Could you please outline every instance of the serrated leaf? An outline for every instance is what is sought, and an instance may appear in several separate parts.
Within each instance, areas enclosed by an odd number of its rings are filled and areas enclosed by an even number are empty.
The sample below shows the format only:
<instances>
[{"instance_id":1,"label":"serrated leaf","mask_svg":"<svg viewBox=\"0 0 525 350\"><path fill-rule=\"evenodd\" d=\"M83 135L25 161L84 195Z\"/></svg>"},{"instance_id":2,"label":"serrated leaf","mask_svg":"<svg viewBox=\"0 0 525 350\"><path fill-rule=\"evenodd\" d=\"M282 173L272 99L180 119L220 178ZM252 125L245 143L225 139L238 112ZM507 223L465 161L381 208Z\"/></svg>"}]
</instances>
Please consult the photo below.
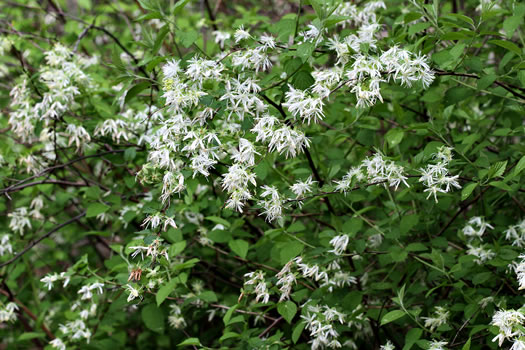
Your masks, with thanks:
<instances>
[{"instance_id":1,"label":"serrated leaf","mask_svg":"<svg viewBox=\"0 0 525 350\"><path fill-rule=\"evenodd\" d=\"M518 162L513 171L513 176L516 176L520 174L523 169L525 169L525 156L523 156Z\"/></svg>"},{"instance_id":2,"label":"serrated leaf","mask_svg":"<svg viewBox=\"0 0 525 350\"><path fill-rule=\"evenodd\" d=\"M394 321L404 316L405 314L405 312L401 310L393 310L384 315L381 320L381 326L382 326L389 323Z\"/></svg>"},{"instance_id":3,"label":"serrated leaf","mask_svg":"<svg viewBox=\"0 0 525 350\"><path fill-rule=\"evenodd\" d=\"M278 304L277 310L280 315L290 324L297 311L297 306L291 301L286 301Z\"/></svg>"},{"instance_id":4,"label":"serrated leaf","mask_svg":"<svg viewBox=\"0 0 525 350\"><path fill-rule=\"evenodd\" d=\"M249 248L249 243L243 240L239 239L228 242L228 245L232 251L242 258L245 259Z\"/></svg>"},{"instance_id":5,"label":"serrated leaf","mask_svg":"<svg viewBox=\"0 0 525 350\"><path fill-rule=\"evenodd\" d=\"M506 168L507 162L508 161L501 161L494 164L489 168L488 175L487 175L489 179L499 177L503 174Z\"/></svg>"}]
</instances>

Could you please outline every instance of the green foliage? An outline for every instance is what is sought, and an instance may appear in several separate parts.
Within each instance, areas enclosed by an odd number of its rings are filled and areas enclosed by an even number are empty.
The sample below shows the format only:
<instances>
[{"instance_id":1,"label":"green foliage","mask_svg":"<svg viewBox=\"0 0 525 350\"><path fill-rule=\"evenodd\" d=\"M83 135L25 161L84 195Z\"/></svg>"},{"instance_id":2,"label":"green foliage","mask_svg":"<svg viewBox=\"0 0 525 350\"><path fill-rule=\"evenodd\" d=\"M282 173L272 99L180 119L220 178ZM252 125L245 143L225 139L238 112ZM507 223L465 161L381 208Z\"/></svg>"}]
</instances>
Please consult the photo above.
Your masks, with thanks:
<instances>
[{"instance_id":1,"label":"green foliage","mask_svg":"<svg viewBox=\"0 0 525 350\"><path fill-rule=\"evenodd\" d=\"M524 29L525 4L513 0L415 1L351 2L336 0L258 1L47 1L15 1L6 2L0 15L0 195L0 349L46 348L107 349L125 348L274 349L336 348L381 349L495 349L525 340L523 297L525 265L521 258L525 244L525 176L524 111L525 93ZM515 311L506 332L497 319Z\"/></svg>"}]
</instances>

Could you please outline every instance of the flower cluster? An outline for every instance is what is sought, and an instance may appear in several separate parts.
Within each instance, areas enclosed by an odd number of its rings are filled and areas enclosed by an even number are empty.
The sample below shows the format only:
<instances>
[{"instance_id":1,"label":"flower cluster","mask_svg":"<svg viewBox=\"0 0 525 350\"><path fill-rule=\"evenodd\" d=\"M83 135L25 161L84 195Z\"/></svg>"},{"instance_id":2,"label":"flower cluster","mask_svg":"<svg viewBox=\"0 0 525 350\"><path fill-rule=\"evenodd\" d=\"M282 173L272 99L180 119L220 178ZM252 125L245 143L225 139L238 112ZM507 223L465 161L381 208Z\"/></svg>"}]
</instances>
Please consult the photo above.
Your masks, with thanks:
<instances>
[{"instance_id":1,"label":"flower cluster","mask_svg":"<svg viewBox=\"0 0 525 350\"><path fill-rule=\"evenodd\" d=\"M268 303L270 296L263 272L259 270L260 271L251 272L244 275L245 278L249 278L249 280L244 282L244 286L243 291L244 294L256 294L256 302L259 302L260 299L263 304Z\"/></svg>"},{"instance_id":2,"label":"flower cluster","mask_svg":"<svg viewBox=\"0 0 525 350\"><path fill-rule=\"evenodd\" d=\"M510 241L512 241L512 245L521 248L525 246L525 218L518 223L519 224L509 226L507 230L505 232L505 238Z\"/></svg>"},{"instance_id":3,"label":"flower cluster","mask_svg":"<svg viewBox=\"0 0 525 350\"><path fill-rule=\"evenodd\" d=\"M320 305L307 305L305 315L301 315L301 317L304 321L306 325L305 328L309 331L312 338L311 343L312 350L325 348L326 347L334 349L341 348L341 344L338 340L339 334L336 329L335 323L343 324L345 321L346 315L334 308L331 308L326 305L318 306Z\"/></svg>"},{"instance_id":4,"label":"flower cluster","mask_svg":"<svg viewBox=\"0 0 525 350\"><path fill-rule=\"evenodd\" d=\"M401 166L390 160L385 159L383 155L377 152L373 157L368 157L362 161L360 165L349 170L347 174L340 180L334 182L337 183L336 190L345 192L351 189L352 184L354 184L354 179L358 182L362 181L366 179L373 184L378 184L383 183L396 189L402 183L408 187L407 178L404 174L404 168Z\"/></svg>"},{"instance_id":5,"label":"flower cluster","mask_svg":"<svg viewBox=\"0 0 525 350\"><path fill-rule=\"evenodd\" d=\"M18 310L18 306L15 303L12 302L8 303L4 306L0 308L0 324L2 323L9 322L13 322L17 320L17 316L15 312L16 311Z\"/></svg>"},{"instance_id":6,"label":"flower cluster","mask_svg":"<svg viewBox=\"0 0 525 350\"><path fill-rule=\"evenodd\" d=\"M498 345L501 347L504 341L507 340L514 342L512 349L517 350L522 349L523 341L519 339L525 336L525 334L522 330L525 319L525 315L519 310L498 310L493 316L491 324L499 328L499 334L492 340L498 342Z\"/></svg>"},{"instance_id":7,"label":"flower cluster","mask_svg":"<svg viewBox=\"0 0 525 350\"><path fill-rule=\"evenodd\" d=\"M425 321L425 327L430 327L431 332L432 331L442 325L446 323L449 317L450 313L450 312L446 310L447 309L441 306L436 306L435 308L435 312L433 317L425 317L421 318Z\"/></svg>"},{"instance_id":8,"label":"flower cluster","mask_svg":"<svg viewBox=\"0 0 525 350\"><path fill-rule=\"evenodd\" d=\"M460 175L450 176L449 173L448 166L452 158L452 149L448 147L442 146L434 156L437 160L436 164L431 164L424 168L420 169L421 175L419 181L423 183L427 188L423 191L429 193L427 199L434 195L435 202L438 202L437 193L446 193L450 191L451 187L461 188L457 180Z\"/></svg>"},{"instance_id":9,"label":"flower cluster","mask_svg":"<svg viewBox=\"0 0 525 350\"><path fill-rule=\"evenodd\" d=\"M3 256L7 254L13 254L13 251L12 246L10 242L10 235L6 234L5 234L0 237L0 256Z\"/></svg>"}]
</instances>

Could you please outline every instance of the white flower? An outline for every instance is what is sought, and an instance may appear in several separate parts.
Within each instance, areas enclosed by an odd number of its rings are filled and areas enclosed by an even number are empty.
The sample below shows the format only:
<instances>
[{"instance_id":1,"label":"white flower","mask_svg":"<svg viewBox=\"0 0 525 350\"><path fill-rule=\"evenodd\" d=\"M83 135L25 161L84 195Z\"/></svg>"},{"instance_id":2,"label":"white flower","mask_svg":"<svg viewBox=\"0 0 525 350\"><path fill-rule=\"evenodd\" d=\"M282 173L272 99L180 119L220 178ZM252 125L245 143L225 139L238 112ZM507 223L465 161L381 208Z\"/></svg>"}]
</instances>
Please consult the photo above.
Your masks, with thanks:
<instances>
[{"instance_id":1,"label":"white flower","mask_svg":"<svg viewBox=\"0 0 525 350\"><path fill-rule=\"evenodd\" d=\"M334 237L331 241L330 239L330 244L335 248L329 251L337 255L342 255L345 251L349 241L349 236L345 234Z\"/></svg>"},{"instance_id":2,"label":"white flower","mask_svg":"<svg viewBox=\"0 0 525 350\"><path fill-rule=\"evenodd\" d=\"M49 342L49 344L54 348L56 348L59 350L66 350L66 346L60 338L56 338Z\"/></svg>"},{"instance_id":3,"label":"white flower","mask_svg":"<svg viewBox=\"0 0 525 350\"><path fill-rule=\"evenodd\" d=\"M124 287L129 293L127 300L127 302L129 302L140 296L139 290L136 289L132 286L128 284L127 283Z\"/></svg>"},{"instance_id":4,"label":"white flower","mask_svg":"<svg viewBox=\"0 0 525 350\"><path fill-rule=\"evenodd\" d=\"M238 43L243 40L251 38L251 36L248 31L245 30L243 25L241 25L236 31L234 34L235 42Z\"/></svg>"},{"instance_id":5,"label":"white flower","mask_svg":"<svg viewBox=\"0 0 525 350\"><path fill-rule=\"evenodd\" d=\"M220 48L223 49L224 47L225 41L230 39L231 38L231 34L227 32L217 31L213 31L212 33L215 37L215 43L219 44Z\"/></svg>"},{"instance_id":6,"label":"white flower","mask_svg":"<svg viewBox=\"0 0 525 350\"><path fill-rule=\"evenodd\" d=\"M450 313L444 307L438 306L435 309L435 313L433 317L422 317L422 318L425 322L425 327L430 327L431 332L432 331L442 325L447 323L448 318Z\"/></svg>"},{"instance_id":7,"label":"white flower","mask_svg":"<svg viewBox=\"0 0 525 350\"><path fill-rule=\"evenodd\" d=\"M286 101L282 106L287 107L294 117L300 116L304 122L309 124L312 120L315 124L324 118L323 108L324 104L321 98L309 97L305 91L293 88L290 84L289 89L290 90L285 93Z\"/></svg>"},{"instance_id":8,"label":"white flower","mask_svg":"<svg viewBox=\"0 0 525 350\"><path fill-rule=\"evenodd\" d=\"M180 60L171 59L173 60L167 62L162 68L163 72L165 78L174 78L178 76L182 71L180 67Z\"/></svg>"},{"instance_id":9,"label":"white flower","mask_svg":"<svg viewBox=\"0 0 525 350\"><path fill-rule=\"evenodd\" d=\"M307 192L308 193L312 191L312 185L317 182L312 180L312 176L310 176L304 181L299 181L294 184L290 187L291 191L296 195L296 198L300 198L304 196Z\"/></svg>"},{"instance_id":10,"label":"white flower","mask_svg":"<svg viewBox=\"0 0 525 350\"><path fill-rule=\"evenodd\" d=\"M432 340L432 341L429 346L428 350L445 350L445 346L449 343L448 342L442 341Z\"/></svg>"}]
</instances>

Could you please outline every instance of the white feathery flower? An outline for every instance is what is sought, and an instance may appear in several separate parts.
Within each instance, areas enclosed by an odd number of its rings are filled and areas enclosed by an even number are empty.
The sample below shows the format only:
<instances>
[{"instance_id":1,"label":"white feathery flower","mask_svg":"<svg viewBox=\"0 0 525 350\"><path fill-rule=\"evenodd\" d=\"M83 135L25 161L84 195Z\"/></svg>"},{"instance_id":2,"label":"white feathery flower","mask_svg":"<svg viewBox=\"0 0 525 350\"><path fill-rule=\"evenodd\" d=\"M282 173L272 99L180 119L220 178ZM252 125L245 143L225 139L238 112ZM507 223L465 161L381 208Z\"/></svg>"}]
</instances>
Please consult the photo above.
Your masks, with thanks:
<instances>
[{"instance_id":1,"label":"white feathery flower","mask_svg":"<svg viewBox=\"0 0 525 350\"><path fill-rule=\"evenodd\" d=\"M299 181L294 184L290 187L291 191L295 194L296 198L300 198L304 196L307 192L308 193L312 192L312 187L316 181L313 181L312 176L310 176L304 181Z\"/></svg>"},{"instance_id":2,"label":"white feathery flower","mask_svg":"<svg viewBox=\"0 0 525 350\"><path fill-rule=\"evenodd\" d=\"M324 118L323 108L324 104L322 98L310 97L305 91L293 88L290 84L289 89L285 94L286 102L282 105L287 108L294 117L300 116L303 122L309 124L312 120L315 124Z\"/></svg>"},{"instance_id":3,"label":"white feathery flower","mask_svg":"<svg viewBox=\"0 0 525 350\"><path fill-rule=\"evenodd\" d=\"M219 45L222 50L224 47L225 41L230 39L231 38L231 34L227 32L217 31L213 31L212 33L215 37L215 43Z\"/></svg>"},{"instance_id":4,"label":"white feathery flower","mask_svg":"<svg viewBox=\"0 0 525 350\"><path fill-rule=\"evenodd\" d=\"M248 31L245 30L243 25L242 25L235 31L234 36L235 42L238 43L243 40L251 38L251 36Z\"/></svg>"},{"instance_id":5,"label":"white feathery flower","mask_svg":"<svg viewBox=\"0 0 525 350\"><path fill-rule=\"evenodd\" d=\"M162 68L164 76L164 78L176 78L182 71L181 67L180 66L180 60L177 60L173 59L164 64Z\"/></svg>"},{"instance_id":6,"label":"white feathery flower","mask_svg":"<svg viewBox=\"0 0 525 350\"><path fill-rule=\"evenodd\" d=\"M341 235L339 235L330 240L330 243L333 247L333 249L328 251L337 255L342 255L345 251L349 242L349 236L345 234Z\"/></svg>"}]
</instances>

